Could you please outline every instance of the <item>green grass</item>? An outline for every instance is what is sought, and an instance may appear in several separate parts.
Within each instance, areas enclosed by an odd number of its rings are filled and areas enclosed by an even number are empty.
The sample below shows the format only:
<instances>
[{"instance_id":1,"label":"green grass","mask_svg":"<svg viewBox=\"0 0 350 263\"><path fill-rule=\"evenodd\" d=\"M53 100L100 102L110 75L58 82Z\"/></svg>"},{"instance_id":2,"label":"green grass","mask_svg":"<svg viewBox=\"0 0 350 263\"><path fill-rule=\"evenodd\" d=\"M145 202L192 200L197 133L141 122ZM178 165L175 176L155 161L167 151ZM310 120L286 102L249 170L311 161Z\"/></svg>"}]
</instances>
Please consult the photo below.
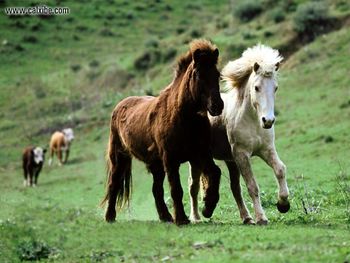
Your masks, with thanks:
<instances>
[{"instance_id":1,"label":"green grass","mask_svg":"<svg viewBox=\"0 0 350 263\"><path fill-rule=\"evenodd\" d=\"M130 208L122 210L114 225L103 222L103 209L98 206L104 194L105 174L104 154L108 139L108 123L111 110L118 101L127 96L143 94L148 90L156 94L172 79L173 59L167 62L161 61L143 72L134 68L134 60L148 50L149 40L157 39L161 52L173 46L178 55L185 51L194 31L200 32L201 36L213 39L220 49L220 68L230 59L237 57L242 49L260 41L274 47L287 43L293 36L292 25L293 11L286 12L284 21L276 24L267 10L250 22L242 24L232 16L234 7L227 1L200 1L182 2L164 0L140 3L129 1L118 1L114 4L101 4L97 1L86 3L64 1L59 5L71 7L71 16L43 20L37 17L10 19L0 13L0 41L7 39L11 46L1 45L0 52L0 262L17 262L35 255L45 261L72 262L146 262L151 261L206 262L343 262L350 259L350 201L346 197L350 183L350 136L349 76L350 64L348 59L350 36L349 27L345 26L336 31L321 36L292 55L281 68L276 104L279 113L275 129L277 149L288 170L287 177L291 193L291 211L281 215L276 208L277 187L272 171L259 158L253 158L253 168L262 193L262 204L270 221L268 227L243 226L229 188L228 173L223 163L218 162L223 172L220 193L220 201L211 220L182 227L159 223L151 191L152 179L141 162L133 161L134 190ZM72 147L70 163L62 167L44 165L37 188L24 188L20 159L21 150L28 144L47 145L51 129L74 124L76 138ZM350 13L346 1L327 1L332 15L342 18ZM189 200L187 188L188 166L183 164L180 173L185 194L183 200L189 215ZM34 44L22 42L25 35L35 35L39 41ZM318 208L316 212L305 214L301 200L307 201L309 208ZM243 183L243 195L249 208L253 213L251 200ZM168 205L172 207L167 181L164 194ZM114 36L102 36L100 31L105 28L110 29ZM21 44L25 52L16 52L11 45ZM28 2L11 1L11 5L20 6ZM40 31L32 31L31 26L41 24ZM16 28L16 20L24 24L26 28ZM74 73L71 65L80 65L81 69ZM99 62L97 67L88 66L94 60ZM55 6L57 1L47 1L48 5ZM306 1L294 1L299 4Z\"/></svg>"}]
</instances>

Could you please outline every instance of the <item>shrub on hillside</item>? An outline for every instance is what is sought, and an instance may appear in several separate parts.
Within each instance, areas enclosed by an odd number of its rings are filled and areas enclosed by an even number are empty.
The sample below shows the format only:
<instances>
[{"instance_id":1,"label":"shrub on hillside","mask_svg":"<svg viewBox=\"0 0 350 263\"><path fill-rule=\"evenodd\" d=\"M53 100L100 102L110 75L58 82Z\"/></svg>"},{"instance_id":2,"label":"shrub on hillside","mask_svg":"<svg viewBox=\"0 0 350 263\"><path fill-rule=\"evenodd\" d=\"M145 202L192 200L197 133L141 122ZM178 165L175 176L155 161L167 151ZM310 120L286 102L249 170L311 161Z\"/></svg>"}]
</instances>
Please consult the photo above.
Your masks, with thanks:
<instances>
[{"instance_id":1,"label":"shrub on hillside","mask_svg":"<svg viewBox=\"0 0 350 263\"><path fill-rule=\"evenodd\" d=\"M22 41L28 43L34 44L38 42L38 40L36 36L30 35L25 35L27 36L23 36Z\"/></svg>"},{"instance_id":2,"label":"shrub on hillside","mask_svg":"<svg viewBox=\"0 0 350 263\"><path fill-rule=\"evenodd\" d=\"M18 255L20 260L23 261L29 260L30 261L34 261L43 259L47 259L51 257L54 258L58 256L58 251L56 248L48 246L46 243L40 241L32 240L33 241L28 241L20 243L18 246Z\"/></svg>"},{"instance_id":3,"label":"shrub on hillside","mask_svg":"<svg viewBox=\"0 0 350 263\"><path fill-rule=\"evenodd\" d=\"M247 22L251 20L260 14L263 10L262 5L260 1L248 0L249 1L245 1L235 7L234 14L240 21L244 22Z\"/></svg>"},{"instance_id":4,"label":"shrub on hillside","mask_svg":"<svg viewBox=\"0 0 350 263\"><path fill-rule=\"evenodd\" d=\"M200 30L194 29L192 31L191 29L190 36L193 38L198 38L202 36L202 32Z\"/></svg>"},{"instance_id":5,"label":"shrub on hillside","mask_svg":"<svg viewBox=\"0 0 350 263\"><path fill-rule=\"evenodd\" d=\"M284 21L285 17L284 13L282 12L285 12L281 9L283 8L277 8L273 10L272 10L269 15L270 15L271 20L272 20L276 23L278 23Z\"/></svg>"},{"instance_id":6,"label":"shrub on hillside","mask_svg":"<svg viewBox=\"0 0 350 263\"><path fill-rule=\"evenodd\" d=\"M152 67L159 62L161 58L161 54L158 50L154 49L149 49L151 50L147 50L137 58L136 59L134 62L134 67L138 70L146 70Z\"/></svg>"},{"instance_id":7,"label":"shrub on hillside","mask_svg":"<svg viewBox=\"0 0 350 263\"><path fill-rule=\"evenodd\" d=\"M171 47L167 48L167 49L163 51L163 61L166 62L170 61L171 60L176 56L177 52L177 50L175 48Z\"/></svg>"},{"instance_id":8,"label":"shrub on hillside","mask_svg":"<svg viewBox=\"0 0 350 263\"><path fill-rule=\"evenodd\" d=\"M229 45L228 45L226 49L224 50L223 59L224 60L233 60L239 58L242 54L243 52L246 48L246 44L237 43L233 43Z\"/></svg>"},{"instance_id":9,"label":"shrub on hillside","mask_svg":"<svg viewBox=\"0 0 350 263\"><path fill-rule=\"evenodd\" d=\"M114 34L109 28L105 27L106 28L102 28L99 33L101 36L106 37L110 37L114 36Z\"/></svg>"},{"instance_id":10,"label":"shrub on hillside","mask_svg":"<svg viewBox=\"0 0 350 263\"><path fill-rule=\"evenodd\" d=\"M327 30L327 29L331 24L333 20L328 13L328 7L324 3L320 2L309 2L302 5L298 6L294 19L294 28L297 33L302 36L312 39L316 36L323 32Z\"/></svg>"},{"instance_id":11,"label":"shrub on hillside","mask_svg":"<svg viewBox=\"0 0 350 263\"><path fill-rule=\"evenodd\" d=\"M291 12L295 12L297 8L298 4L294 1L296 0L284 0L286 1L282 1L280 4L283 10L290 13Z\"/></svg>"},{"instance_id":12,"label":"shrub on hillside","mask_svg":"<svg viewBox=\"0 0 350 263\"><path fill-rule=\"evenodd\" d=\"M158 48L159 46L159 40L155 38L151 38L149 39L145 42L145 46L148 48Z\"/></svg>"}]
</instances>

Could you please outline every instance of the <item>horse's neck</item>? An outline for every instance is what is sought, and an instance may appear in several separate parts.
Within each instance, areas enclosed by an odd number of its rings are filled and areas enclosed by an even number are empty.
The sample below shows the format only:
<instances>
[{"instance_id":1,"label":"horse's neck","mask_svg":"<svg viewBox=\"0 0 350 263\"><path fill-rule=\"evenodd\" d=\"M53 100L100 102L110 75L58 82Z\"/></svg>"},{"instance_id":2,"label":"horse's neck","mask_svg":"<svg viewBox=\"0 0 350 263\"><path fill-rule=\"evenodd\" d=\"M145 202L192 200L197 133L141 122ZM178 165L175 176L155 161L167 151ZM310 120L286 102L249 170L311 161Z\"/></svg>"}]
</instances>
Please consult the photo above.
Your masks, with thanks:
<instances>
[{"instance_id":1,"label":"horse's neck","mask_svg":"<svg viewBox=\"0 0 350 263\"><path fill-rule=\"evenodd\" d=\"M184 75L183 79L178 82L178 86L173 90L176 93L174 97L176 96L176 108L179 112L187 114L195 114L199 112L206 112L206 109L202 107L200 100L200 95L192 92L195 91L196 87L192 87L191 85L193 85L191 72L186 72ZM190 90L193 89L192 91Z\"/></svg>"}]
</instances>

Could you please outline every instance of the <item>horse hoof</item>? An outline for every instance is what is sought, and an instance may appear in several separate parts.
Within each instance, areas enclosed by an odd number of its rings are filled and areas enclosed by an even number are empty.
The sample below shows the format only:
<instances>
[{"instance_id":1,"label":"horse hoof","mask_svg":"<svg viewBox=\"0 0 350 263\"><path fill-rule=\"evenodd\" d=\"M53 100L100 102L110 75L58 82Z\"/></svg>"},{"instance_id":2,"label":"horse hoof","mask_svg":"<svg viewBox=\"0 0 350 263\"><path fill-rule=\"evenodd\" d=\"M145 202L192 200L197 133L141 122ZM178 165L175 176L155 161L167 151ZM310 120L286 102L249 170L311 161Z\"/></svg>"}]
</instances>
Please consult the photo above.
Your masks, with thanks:
<instances>
[{"instance_id":1,"label":"horse hoof","mask_svg":"<svg viewBox=\"0 0 350 263\"><path fill-rule=\"evenodd\" d=\"M200 216L199 215L195 216L190 215L192 216L190 216L190 221L193 223L197 223L201 222Z\"/></svg>"},{"instance_id":2,"label":"horse hoof","mask_svg":"<svg viewBox=\"0 0 350 263\"><path fill-rule=\"evenodd\" d=\"M116 212L114 211L107 211L105 215L105 218L106 222L111 223L115 222L116 214Z\"/></svg>"},{"instance_id":3,"label":"horse hoof","mask_svg":"<svg viewBox=\"0 0 350 263\"><path fill-rule=\"evenodd\" d=\"M266 219L261 219L257 221L257 224L260 225L267 225L268 224L268 220Z\"/></svg>"},{"instance_id":4,"label":"horse hoof","mask_svg":"<svg viewBox=\"0 0 350 263\"><path fill-rule=\"evenodd\" d=\"M185 219L179 219L175 220L176 225L180 226L181 225L185 225L190 224L190 220L187 218L183 218Z\"/></svg>"},{"instance_id":5,"label":"horse hoof","mask_svg":"<svg viewBox=\"0 0 350 263\"><path fill-rule=\"evenodd\" d=\"M169 217L160 217L160 221L162 222L169 223L173 223L174 221L172 217L171 216Z\"/></svg>"},{"instance_id":6,"label":"horse hoof","mask_svg":"<svg viewBox=\"0 0 350 263\"><path fill-rule=\"evenodd\" d=\"M211 218L212 215L214 211L214 209L209 209L206 207L204 207L202 211L202 215L206 218Z\"/></svg>"},{"instance_id":7,"label":"horse hoof","mask_svg":"<svg viewBox=\"0 0 350 263\"><path fill-rule=\"evenodd\" d=\"M202 211L202 215L206 218L211 218L212 214L213 215L215 208L215 206L214 206L210 208L207 207L209 206L204 206L203 210Z\"/></svg>"},{"instance_id":8,"label":"horse hoof","mask_svg":"<svg viewBox=\"0 0 350 263\"><path fill-rule=\"evenodd\" d=\"M277 204L277 208L280 213L287 213L289 211L290 207L290 204L287 200L287 202L283 204L279 202Z\"/></svg>"},{"instance_id":9,"label":"horse hoof","mask_svg":"<svg viewBox=\"0 0 350 263\"><path fill-rule=\"evenodd\" d=\"M247 219L246 217L243 221L243 224L246 225L255 225L255 223L253 219L249 217Z\"/></svg>"}]
</instances>

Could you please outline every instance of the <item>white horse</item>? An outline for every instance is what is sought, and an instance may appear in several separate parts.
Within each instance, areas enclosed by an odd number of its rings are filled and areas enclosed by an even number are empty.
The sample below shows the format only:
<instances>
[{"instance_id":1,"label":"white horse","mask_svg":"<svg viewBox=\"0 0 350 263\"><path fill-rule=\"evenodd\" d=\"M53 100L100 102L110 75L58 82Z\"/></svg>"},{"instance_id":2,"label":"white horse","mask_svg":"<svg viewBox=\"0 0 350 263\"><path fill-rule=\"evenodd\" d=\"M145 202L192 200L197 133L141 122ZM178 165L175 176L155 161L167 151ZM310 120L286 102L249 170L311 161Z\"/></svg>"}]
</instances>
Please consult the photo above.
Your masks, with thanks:
<instances>
[{"instance_id":1,"label":"white horse","mask_svg":"<svg viewBox=\"0 0 350 263\"><path fill-rule=\"evenodd\" d=\"M222 115L210 118L212 129L212 147L214 158L225 161L229 171L232 191L240 212L240 216L244 224L255 224L248 210L242 197L239 179L241 173L253 202L257 224L267 224L268 220L261 205L259 188L253 174L250 162L251 156L260 156L274 171L279 187L277 207L280 212L284 213L288 211L290 207L288 199L289 192L286 180L286 167L280 159L275 148L275 137L273 125L275 121L274 108L275 93L278 87L277 82L277 72L282 58L278 51L266 46L259 44L246 50L239 59L230 62L222 69L222 76L226 83L227 93L221 94L225 106ZM202 172L191 167L189 181L191 204L191 213L190 220L199 221L197 196L200 185L200 177Z\"/></svg>"}]
</instances>

